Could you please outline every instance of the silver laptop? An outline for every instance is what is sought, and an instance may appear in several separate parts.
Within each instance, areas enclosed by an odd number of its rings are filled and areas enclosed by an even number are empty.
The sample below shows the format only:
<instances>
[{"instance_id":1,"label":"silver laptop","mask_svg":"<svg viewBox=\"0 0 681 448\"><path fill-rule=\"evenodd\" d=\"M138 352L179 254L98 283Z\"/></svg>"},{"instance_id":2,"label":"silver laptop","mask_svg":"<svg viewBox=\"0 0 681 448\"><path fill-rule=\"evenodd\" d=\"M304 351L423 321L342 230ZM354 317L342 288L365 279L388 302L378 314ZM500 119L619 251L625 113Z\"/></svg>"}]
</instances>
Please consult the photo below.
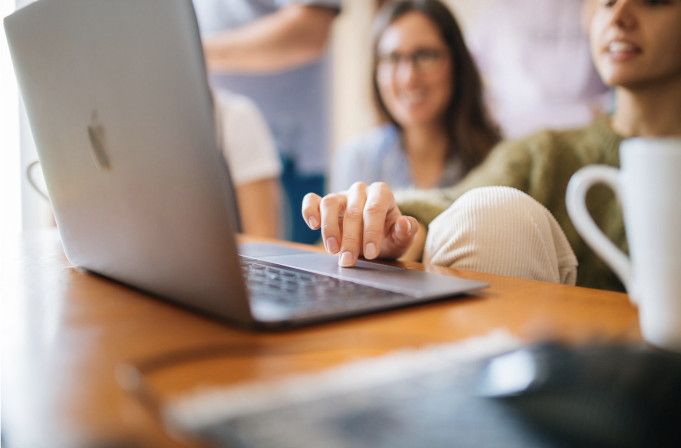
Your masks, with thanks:
<instances>
[{"instance_id":1,"label":"silver laptop","mask_svg":"<svg viewBox=\"0 0 681 448\"><path fill-rule=\"evenodd\" d=\"M31 125L65 252L74 265L182 305L237 323L253 326L276 327L333 319L449 297L484 287L483 283L361 261L356 268L339 268L335 256L266 244L237 245L234 237L238 227L233 188L226 163L217 142L213 110L196 19L191 0L40 0L5 18L5 26L14 66Z\"/></svg>"}]
</instances>

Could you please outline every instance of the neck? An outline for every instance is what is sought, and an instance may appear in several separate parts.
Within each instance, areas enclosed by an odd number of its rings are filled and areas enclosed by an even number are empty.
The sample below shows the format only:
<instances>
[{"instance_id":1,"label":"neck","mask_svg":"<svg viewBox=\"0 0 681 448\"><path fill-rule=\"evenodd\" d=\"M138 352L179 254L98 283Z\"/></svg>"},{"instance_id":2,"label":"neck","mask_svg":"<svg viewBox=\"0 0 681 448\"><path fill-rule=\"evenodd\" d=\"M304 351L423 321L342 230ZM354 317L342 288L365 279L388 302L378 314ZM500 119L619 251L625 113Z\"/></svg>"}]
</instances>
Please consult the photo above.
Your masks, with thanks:
<instances>
[{"instance_id":1,"label":"neck","mask_svg":"<svg viewBox=\"0 0 681 448\"><path fill-rule=\"evenodd\" d=\"M404 129L402 137L407 159L408 161L412 179L416 187L421 188L433 188L438 185L444 168L448 150L448 137L445 130L442 126L423 127Z\"/></svg>"},{"instance_id":2,"label":"neck","mask_svg":"<svg viewBox=\"0 0 681 448\"><path fill-rule=\"evenodd\" d=\"M410 161L413 159L423 162L444 161L446 157L448 148L448 136L442 126L420 126L422 127L403 129L403 141L405 150Z\"/></svg>"},{"instance_id":3,"label":"neck","mask_svg":"<svg viewBox=\"0 0 681 448\"><path fill-rule=\"evenodd\" d=\"M653 137L681 135L681 79L676 79L666 83L657 83L653 87L630 88L617 88L616 93L616 110L613 116L612 125L615 131L624 137L639 136Z\"/></svg>"}]
</instances>

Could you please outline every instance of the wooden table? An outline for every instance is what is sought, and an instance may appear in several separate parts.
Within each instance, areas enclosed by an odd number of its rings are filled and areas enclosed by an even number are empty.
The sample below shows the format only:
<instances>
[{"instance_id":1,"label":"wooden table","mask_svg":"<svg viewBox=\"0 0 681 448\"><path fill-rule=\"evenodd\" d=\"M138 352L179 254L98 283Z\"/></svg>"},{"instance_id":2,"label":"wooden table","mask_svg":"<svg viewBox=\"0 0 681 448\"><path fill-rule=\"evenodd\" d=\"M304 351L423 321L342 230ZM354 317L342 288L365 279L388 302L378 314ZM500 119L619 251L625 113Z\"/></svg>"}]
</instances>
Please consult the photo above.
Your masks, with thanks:
<instances>
[{"instance_id":1,"label":"wooden table","mask_svg":"<svg viewBox=\"0 0 681 448\"><path fill-rule=\"evenodd\" d=\"M90 275L68 265L55 230L26 234L4 248L2 288L3 318L2 417L3 442L6 446L27 447L92 446L198 446L195 441L171 439L149 411L119 385L114 372L121 364L136 363L172 352L219 345L225 354L154 373L149 382L162 397L184 392L202 384L233 384L282 378L298 373L318 370L399 349L415 348L487 334L494 329L503 329L528 342L549 338L575 343L598 340L641 341L636 312L625 294L439 268L430 269L488 282L491 286L476 295L277 333L257 332L235 328L162 302L121 285ZM422 266L411 262L405 266L418 269Z\"/></svg>"}]
</instances>

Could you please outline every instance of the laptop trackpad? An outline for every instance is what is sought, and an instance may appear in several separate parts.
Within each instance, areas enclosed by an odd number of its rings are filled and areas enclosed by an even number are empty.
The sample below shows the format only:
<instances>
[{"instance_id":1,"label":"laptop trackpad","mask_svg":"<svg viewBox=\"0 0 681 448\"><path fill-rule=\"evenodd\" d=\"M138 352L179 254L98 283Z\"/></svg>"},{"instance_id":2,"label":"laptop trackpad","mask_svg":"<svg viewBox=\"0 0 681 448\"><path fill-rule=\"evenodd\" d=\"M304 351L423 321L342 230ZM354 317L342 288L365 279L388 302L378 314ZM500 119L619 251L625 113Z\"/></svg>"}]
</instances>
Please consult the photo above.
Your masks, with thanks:
<instances>
[{"instance_id":1,"label":"laptop trackpad","mask_svg":"<svg viewBox=\"0 0 681 448\"><path fill-rule=\"evenodd\" d=\"M289 247L274 243L257 243L243 243L239 244L239 254L243 256L264 260L309 271L307 258L302 259L294 258L292 262L289 258L283 259L287 261L283 264L280 257L294 255L317 255L317 257L312 257L312 261L323 260L321 265L325 266L325 271L319 273L332 274L328 271L330 267L334 273L338 272L337 266L338 260L337 256L314 251L307 250ZM368 270L391 271L400 271L405 270L404 268L393 266L362 260L358 260L356 267L351 269ZM288 263L295 263L295 266Z\"/></svg>"}]
</instances>

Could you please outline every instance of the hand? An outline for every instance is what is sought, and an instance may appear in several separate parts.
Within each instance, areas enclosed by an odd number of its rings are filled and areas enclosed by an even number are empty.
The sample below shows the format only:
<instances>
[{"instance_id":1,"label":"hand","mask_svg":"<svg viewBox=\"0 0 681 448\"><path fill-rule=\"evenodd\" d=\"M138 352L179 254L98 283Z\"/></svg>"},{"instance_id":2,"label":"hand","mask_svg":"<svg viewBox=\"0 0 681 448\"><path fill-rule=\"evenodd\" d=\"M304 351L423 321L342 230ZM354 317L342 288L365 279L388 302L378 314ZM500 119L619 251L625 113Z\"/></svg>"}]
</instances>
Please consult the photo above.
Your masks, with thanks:
<instances>
[{"instance_id":1,"label":"hand","mask_svg":"<svg viewBox=\"0 0 681 448\"><path fill-rule=\"evenodd\" d=\"M361 182L357 182L346 192L328 194L322 198L314 193L309 193L304 197L302 205L302 216L311 229L321 228L326 251L333 254L340 254L339 265L345 267L353 266L362 254L366 259L383 258L398 258L409 249L419 228L419 223L415 218L402 215L395 201L394 196L387 184L381 182L373 183L369 186Z\"/></svg>"}]
</instances>

